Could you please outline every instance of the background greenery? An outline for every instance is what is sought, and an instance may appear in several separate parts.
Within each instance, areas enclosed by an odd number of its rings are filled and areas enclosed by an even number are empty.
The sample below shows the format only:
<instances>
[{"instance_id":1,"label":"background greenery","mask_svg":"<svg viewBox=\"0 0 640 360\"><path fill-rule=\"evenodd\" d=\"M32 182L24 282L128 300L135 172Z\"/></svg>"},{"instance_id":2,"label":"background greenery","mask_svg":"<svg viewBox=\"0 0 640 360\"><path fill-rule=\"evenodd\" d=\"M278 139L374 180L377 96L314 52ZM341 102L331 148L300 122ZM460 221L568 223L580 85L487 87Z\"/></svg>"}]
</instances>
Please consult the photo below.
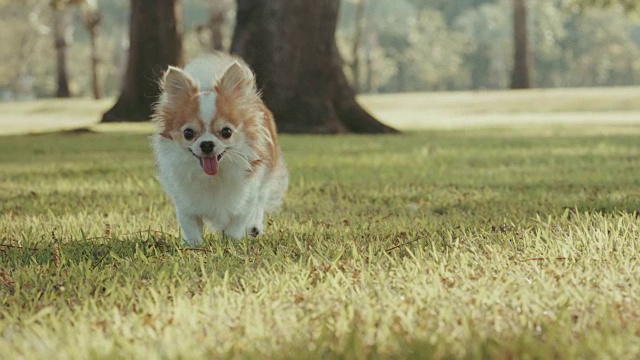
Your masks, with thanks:
<instances>
[{"instance_id":1,"label":"background greenery","mask_svg":"<svg viewBox=\"0 0 640 360\"><path fill-rule=\"evenodd\" d=\"M361 79L365 79L370 72L370 87L361 80L360 91L383 92L472 89L498 89L507 88L513 59L511 2L507 0L476 0L454 1L432 0L367 0L363 21L364 35L356 47L360 62ZM600 8L583 8L568 0L529 0L529 27L537 85L541 87L572 87L638 84L640 76L640 26L637 13L625 14L622 7ZM18 74L33 75L37 96L51 96L55 89L55 62L49 60L55 55L51 30L51 11L47 0L0 0L2 21L0 25L4 45L0 51L3 61L0 65L0 90L14 87ZM100 47L106 95L114 95L118 92L124 68L128 43L129 0L99 0L99 5L103 15ZM73 41L69 49L69 61L75 65L69 70L74 94L90 95L89 39L77 14L73 32L68 35ZM212 2L208 0L185 0L185 47L187 59L200 53L209 51L208 32L195 30L207 22ZM337 34L346 68L354 58L355 2L344 0ZM234 17L233 1L222 0L215 3L227 9L227 45L232 32Z\"/></svg>"}]
</instances>

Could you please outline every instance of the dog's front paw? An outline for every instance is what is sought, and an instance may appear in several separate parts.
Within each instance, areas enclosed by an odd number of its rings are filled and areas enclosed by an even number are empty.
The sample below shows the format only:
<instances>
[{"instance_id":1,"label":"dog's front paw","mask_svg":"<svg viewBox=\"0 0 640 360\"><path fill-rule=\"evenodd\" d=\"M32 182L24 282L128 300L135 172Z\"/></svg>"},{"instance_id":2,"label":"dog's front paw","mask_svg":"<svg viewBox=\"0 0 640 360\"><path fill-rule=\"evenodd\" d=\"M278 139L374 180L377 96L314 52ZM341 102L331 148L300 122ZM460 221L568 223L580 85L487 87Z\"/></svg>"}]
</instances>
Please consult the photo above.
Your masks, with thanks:
<instances>
[{"instance_id":1,"label":"dog's front paw","mask_svg":"<svg viewBox=\"0 0 640 360\"><path fill-rule=\"evenodd\" d=\"M182 230L183 236L183 245L187 245L191 247L195 247L200 245L204 243L204 240L202 236L203 230L203 222L202 218L195 216L190 215L186 215L178 211L177 214L180 225Z\"/></svg>"},{"instance_id":2,"label":"dog's front paw","mask_svg":"<svg viewBox=\"0 0 640 360\"><path fill-rule=\"evenodd\" d=\"M245 232L240 229L237 229L229 228L222 231L222 234L224 238L229 238L237 240L244 238Z\"/></svg>"},{"instance_id":3,"label":"dog's front paw","mask_svg":"<svg viewBox=\"0 0 640 360\"><path fill-rule=\"evenodd\" d=\"M254 226L252 227L250 227L247 233L251 236L254 237L256 237L262 234L263 232L264 231L260 228L262 227Z\"/></svg>"},{"instance_id":4,"label":"dog's front paw","mask_svg":"<svg viewBox=\"0 0 640 360\"><path fill-rule=\"evenodd\" d=\"M240 239L246 236L257 237L263 233L262 227L258 226L251 226L245 229L227 229L223 231L223 236L235 239Z\"/></svg>"},{"instance_id":5,"label":"dog's front paw","mask_svg":"<svg viewBox=\"0 0 640 360\"><path fill-rule=\"evenodd\" d=\"M203 244L204 242L205 241L201 238L190 239L184 238L183 238L182 241L182 245L194 248L192 247L197 247Z\"/></svg>"}]
</instances>

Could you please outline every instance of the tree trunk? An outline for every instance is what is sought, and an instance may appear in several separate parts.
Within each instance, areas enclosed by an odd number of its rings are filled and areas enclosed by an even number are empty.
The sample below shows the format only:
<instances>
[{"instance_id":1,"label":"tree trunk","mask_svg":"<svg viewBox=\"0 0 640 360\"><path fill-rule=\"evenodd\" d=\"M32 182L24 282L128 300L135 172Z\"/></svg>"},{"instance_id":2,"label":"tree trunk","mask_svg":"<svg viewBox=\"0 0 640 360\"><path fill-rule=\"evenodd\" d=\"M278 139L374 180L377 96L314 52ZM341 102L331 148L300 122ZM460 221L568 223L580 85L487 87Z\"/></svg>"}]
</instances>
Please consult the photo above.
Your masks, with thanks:
<instances>
[{"instance_id":1,"label":"tree trunk","mask_svg":"<svg viewBox=\"0 0 640 360\"><path fill-rule=\"evenodd\" d=\"M90 28L89 31L90 35L91 51L91 67L92 93L95 100L101 99L103 95L101 82L99 74L100 62L100 58L97 46L98 38L98 29L97 25Z\"/></svg>"},{"instance_id":2,"label":"tree trunk","mask_svg":"<svg viewBox=\"0 0 640 360\"><path fill-rule=\"evenodd\" d=\"M182 65L182 37L183 29L181 0L131 0L130 45L126 72L121 93L115 105L103 115L102 122L135 121L147 121L152 113L152 106L160 92L158 85L158 78L169 65Z\"/></svg>"},{"instance_id":3,"label":"tree trunk","mask_svg":"<svg viewBox=\"0 0 640 360\"><path fill-rule=\"evenodd\" d=\"M211 49L218 51L224 51L224 29L226 21L226 8L220 6L212 8L208 24L211 34Z\"/></svg>"},{"instance_id":4,"label":"tree trunk","mask_svg":"<svg viewBox=\"0 0 640 360\"><path fill-rule=\"evenodd\" d=\"M101 99L103 95L99 73L100 63L100 55L98 49L99 29L102 16L96 1L87 0L80 3L83 23L85 28L89 34L90 38L91 54L90 53L91 69L91 86L94 99Z\"/></svg>"},{"instance_id":5,"label":"tree trunk","mask_svg":"<svg viewBox=\"0 0 640 360\"><path fill-rule=\"evenodd\" d=\"M530 88L534 86L531 74L531 65L532 67L531 54L528 43L527 20L527 11L526 0L513 0L514 52L514 64L511 85L511 89L523 89Z\"/></svg>"},{"instance_id":6,"label":"tree trunk","mask_svg":"<svg viewBox=\"0 0 640 360\"><path fill-rule=\"evenodd\" d=\"M374 45L369 40L367 46L365 50L365 85L364 90L367 94L373 92L373 53Z\"/></svg>"},{"instance_id":7,"label":"tree trunk","mask_svg":"<svg viewBox=\"0 0 640 360\"><path fill-rule=\"evenodd\" d=\"M300 133L338 133L342 132L377 133L391 133L397 131L377 121L355 101L355 92L349 85L343 70L335 39L339 0L316 0L312 7L307 0L238 0L236 26L231 51L242 56L255 71L258 86L263 92L264 101L274 114L280 131Z\"/></svg>"},{"instance_id":8,"label":"tree trunk","mask_svg":"<svg viewBox=\"0 0 640 360\"><path fill-rule=\"evenodd\" d=\"M56 97L61 98L67 98L71 96L68 77L67 52L68 44L72 35L71 20L71 6L55 6L54 4L53 15L54 27L53 25L54 44L56 51L56 62L57 84Z\"/></svg>"},{"instance_id":9,"label":"tree trunk","mask_svg":"<svg viewBox=\"0 0 640 360\"><path fill-rule=\"evenodd\" d=\"M353 39L351 53L352 51L352 57L350 67L353 78L353 86L356 92L360 90L361 86L360 75L360 58L359 53L362 46L365 21L365 12L366 0L356 0L355 7L354 35Z\"/></svg>"},{"instance_id":10,"label":"tree trunk","mask_svg":"<svg viewBox=\"0 0 640 360\"><path fill-rule=\"evenodd\" d=\"M397 85L396 91L399 92L404 92L406 88L405 74L407 65L405 61L405 60L400 59L402 60L397 61L396 66L397 69L396 74L396 87Z\"/></svg>"}]
</instances>

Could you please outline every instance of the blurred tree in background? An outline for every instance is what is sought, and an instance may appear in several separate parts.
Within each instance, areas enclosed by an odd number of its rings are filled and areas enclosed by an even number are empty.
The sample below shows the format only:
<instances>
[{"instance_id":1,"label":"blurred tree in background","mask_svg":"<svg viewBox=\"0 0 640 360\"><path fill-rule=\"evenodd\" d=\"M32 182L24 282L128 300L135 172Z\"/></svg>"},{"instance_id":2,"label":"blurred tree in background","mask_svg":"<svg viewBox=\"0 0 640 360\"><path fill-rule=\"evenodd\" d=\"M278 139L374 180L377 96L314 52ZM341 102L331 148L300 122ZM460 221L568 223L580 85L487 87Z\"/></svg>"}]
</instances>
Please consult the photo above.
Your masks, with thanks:
<instances>
[{"instance_id":1,"label":"blurred tree in background","mask_svg":"<svg viewBox=\"0 0 640 360\"><path fill-rule=\"evenodd\" d=\"M525 89L533 87L532 68L531 69L532 59L531 51L529 46L528 17L528 5L527 0L512 0L513 21L513 31L514 63L512 68L511 89Z\"/></svg>"},{"instance_id":2,"label":"blurred tree in background","mask_svg":"<svg viewBox=\"0 0 640 360\"><path fill-rule=\"evenodd\" d=\"M103 87L100 76L100 67L101 57L98 44L99 33L102 16L101 12L96 0L81 0L79 3L82 22L90 37L90 42L91 54L90 58L91 70L91 89L94 99L100 99L103 95Z\"/></svg>"},{"instance_id":3,"label":"blurred tree in background","mask_svg":"<svg viewBox=\"0 0 640 360\"><path fill-rule=\"evenodd\" d=\"M366 74L369 67L374 69L372 87L361 87L362 91L384 92L477 89L503 89L509 87L514 66L513 15L512 0L408 0L404 1L364 0L366 4L365 16L366 38L359 48L359 56L372 62L360 72ZM531 51L531 81L540 87L581 86L614 86L638 84L640 60L634 55L640 48L640 23L636 16L626 14L621 3L628 9L639 3L634 0L609 1L610 7L600 7L607 1L587 0L526 0L529 47ZM352 27L355 10L353 1L344 1L338 34L342 52L349 63L354 53L350 48L354 39ZM437 27L439 21L431 15L426 26L424 12L436 12L444 19L446 27ZM446 55L444 65L439 56L443 51ZM439 47L433 42L439 40L444 48ZM425 76L432 81L424 81Z\"/></svg>"},{"instance_id":4,"label":"blurred tree in background","mask_svg":"<svg viewBox=\"0 0 640 360\"><path fill-rule=\"evenodd\" d=\"M347 79L361 92L423 91L477 89L504 89L510 86L514 57L512 0L341 0L336 37ZM639 0L525 0L528 6L527 23L531 55L532 79L538 87L587 86L618 86L640 84L640 26L638 8ZM54 10L50 0L0 0L0 32L3 36L3 45L0 49L0 98L10 99L54 96L59 88L56 50L53 45L54 31ZM119 95L125 75L130 41L129 34L130 0L96 0L95 5L99 15L100 38L93 51L89 18L80 5L73 7L68 18L70 22L65 56L68 90L73 96L95 96L93 83L108 96ZM219 48L228 49L233 35L235 12L235 0L190 0L183 3L184 17L183 51L185 59ZM93 58L100 67L98 71L92 71ZM92 73L98 74L94 83Z\"/></svg>"},{"instance_id":5,"label":"blurred tree in background","mask_svg":"<svg viewBox=\"0 0 640 360\"><path fill-rule=\"evenodd\" d=\"M396 132L375 119L356 102L354 92L343 72L343 63L337 48L335 36L340 0L316 0L311 7L307 0L239 0L236 26L231 51L242 56L255 71L257 84L269 109L273 112L280 130L286 132L336 133L341 132L376 133Z\"/></svg>"},{"instance_id":6,"label":"blurred tree in background","mask_svg":"<svg viewBox=\"0 0 640 360\"><path fill-rule=\"evenodd\" d=\"M632 12L637 11L640 7L640 2L637 0L568 0L573 4L584 7L606 7L621 6L624 10L628 12Z\"/></svg>"},{"instance_id":7,"label":"blurred tree in background","mask_svg":"<svg viewBox=\"0 0 640 360\"><path fill-rule=\"evenodd\" d=\"M72 14L74 3L68 0L51 0L50 4L53 16L53 27L52 25L54 47L56 54L56 70L57 88L55 96L60 98L71 97L71 93L69 85L68 71L67 50L68 46L73 40L73 33L74 29L72 21Z\"/></svg>"},{"instance_id":8,"label":"blurred tree in background","mask_svg":"<svg viewBox=\"0 0 640 360\"><path fill-rule=\"evenodd\" d=\"M152 104L156 101L160 92L157 80L169 65L182 66L182 35L183 29L181 0L131 0L130 43L126 70L121 92L114 106L103 115L102 122L133 121L145 121L149 119L152 109Z\"/></svg>"}]
</instances>

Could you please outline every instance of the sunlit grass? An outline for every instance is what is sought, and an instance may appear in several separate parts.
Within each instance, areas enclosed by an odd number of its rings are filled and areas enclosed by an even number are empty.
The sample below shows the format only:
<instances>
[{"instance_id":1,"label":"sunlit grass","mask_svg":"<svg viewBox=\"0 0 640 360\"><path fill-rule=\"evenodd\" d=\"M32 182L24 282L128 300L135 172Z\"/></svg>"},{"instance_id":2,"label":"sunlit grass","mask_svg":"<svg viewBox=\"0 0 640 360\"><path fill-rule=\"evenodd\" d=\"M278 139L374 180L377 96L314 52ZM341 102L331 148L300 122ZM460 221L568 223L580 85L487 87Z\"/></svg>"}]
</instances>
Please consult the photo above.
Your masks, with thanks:
<instances>
[{"instance_id":1,"label":"sunlit grass","mask_svg":"<svg viewBox=\"0 0 640 360\"><path fill-rule=\"evenodd\" d=\"M517 91L502 90L498 91L474 91L388 94L366 95L360 96L363 102L376 108L395 108L401 103L407 105L413 102L413 107L432 111L437 109L469 114L486 113L492 114L499 113L535 113L570 112L607 112L640 111L640 104L637 100L640 95L640 87L620 87L614 88L594 87L592 88L566 88L536 89Z\"/></svg>"},{"instance_id":2,"label":"sunlit grass","mask_svg":"<svg viewBox=\"0 0 640 360\"><path fill-rule=\"evenodd\" d=\"M640 357L640 175L640 136L638 125L557 127L488 128L414 133L397 136L282 136L283 149L291 171L291 185L283 211L271 218L264 237L234 242L209 234L203 250L184 249L177 240L178 228L172 208L156 180L146 133L116 131L43 135L3 137L0 141L0 358L268 358L600 358L631 359Z\"/></svg>"}]
</instances>

